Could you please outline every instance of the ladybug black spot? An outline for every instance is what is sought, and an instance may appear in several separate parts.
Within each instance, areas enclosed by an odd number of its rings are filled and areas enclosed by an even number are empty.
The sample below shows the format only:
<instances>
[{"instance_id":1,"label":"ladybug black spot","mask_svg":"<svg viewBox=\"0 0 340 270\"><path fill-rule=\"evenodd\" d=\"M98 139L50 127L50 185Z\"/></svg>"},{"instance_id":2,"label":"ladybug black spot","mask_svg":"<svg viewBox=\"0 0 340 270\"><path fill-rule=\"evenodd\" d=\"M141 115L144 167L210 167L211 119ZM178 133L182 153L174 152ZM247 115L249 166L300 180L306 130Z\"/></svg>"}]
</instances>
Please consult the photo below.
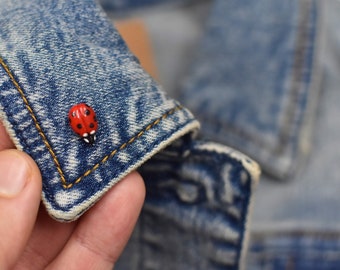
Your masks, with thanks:
<instances>
[{"instance_id":1,"label":"ladybug black spot","mask_svg":"<svg viewBox=\"0 0 340 270\"><path fill-rule=\"evenodd\" d=\"M82 129L82 125L81 124L77 124L77 128L80 129Z\"/></svg>"},{"instance_id":2,"label":"ladybug black spot","mask_svg":"<svg viewBox=\"0 0 340 270\"><path fill-rule=\"evenodd\" d=\"M90 115L90 110L86 109L85 112L86 117L87 116Z\"/></svg>"},{"instance_id":3,"label":"ladybug black spot","mask_svg":"<svg viewBox=\"0 0 340 270\"><path fill-rule=\"evenodd\" d=\"M92 123L90 123L89 127L92 128L94 128L94 124Z\"/></svg>"}]
</instances>

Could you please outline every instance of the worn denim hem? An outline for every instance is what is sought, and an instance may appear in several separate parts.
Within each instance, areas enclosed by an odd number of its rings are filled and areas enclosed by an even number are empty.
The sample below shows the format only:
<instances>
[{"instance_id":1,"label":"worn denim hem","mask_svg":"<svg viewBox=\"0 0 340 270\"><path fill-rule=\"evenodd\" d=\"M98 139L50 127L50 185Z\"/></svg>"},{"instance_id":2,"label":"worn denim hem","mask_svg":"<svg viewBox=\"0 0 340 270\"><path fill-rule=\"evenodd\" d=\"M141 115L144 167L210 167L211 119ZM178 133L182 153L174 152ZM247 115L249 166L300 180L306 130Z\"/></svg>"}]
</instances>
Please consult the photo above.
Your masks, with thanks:
<instances>
[{"instance_id":1,"label":"worn denim hem","mask_svg":"<svg viewBox=\"0 0 340 270\"><path fill-rule=\"evenodd\" d=\"M68 211L60 210L56 210L52 207L47 198L48 194L43 193L43 197L42 198L45 204L47 209L50 213L52 217L59 221L65 222L74 221L79 217L86 211L97 201L111 188L127 175L131 172L135 170L139 167L154 155L179 138L188 133L200 127L198 121L193 120L178 128L174 133L170 134L167 138L163 138L159 144L157 140L155 143L144 155L133 161L126 169L121 171L116 177L112 179L104 189L99 191L88 199L79 205L77 205ZM163 121L165 122L161 124L156 128L161 128L162 125L167 125L166 120ZM114 162L107 161L108 163L112 163L112 166L114 166Z\"/></svg>"},{"instance_id":2,"label":"worn denim hem","mask_svg":"<svg viewBox=\"0 0 340 270\"><path fill-rule=\"evenodd\" d=\"M141 67L138 60L128 49L124 41L101 9L96 1L63 1L56 3L33 0L29 2L20 1L13 6L10 1L4 0L0 18L2 28L1 32L0 89L2 116L6 127L16 146L30 155L37 163L42 175L43 183L43 200L50 215L61 221L72 221L98 200L111 186L157 151L182 134L198 128L198 123L190 112L165 94L160 87ZM79 103L85 103L92 107L94 113L81 116L83 123L72 125L69 115L70 108ZM92 126L87 121L99 122L96 132L97 141L93 144L88 144L81 138L94 130L88 130Z\"/></svg>"},{"instance_id":3,"label":"worn denim hem","mask_svg":"<svg viewBox=\"0 0 340 270\"><path fill-rule=\"evenodd\" d=\"M19 84L5 63L1 60L2 67L6 72L9 78L3 78L3 82L11 81L15 87L19 96L17 102L23 102L23 113L30 114L32 123L29 127L37 132L36 136L42 141L41 146L35 146L35 148L45 148L44 161L37 164L43 167L42 163L46 162L50 168L54 167L59 174L60 184L64 186L65 191L70 190L84 179L94 173L98 173L102 170L109 170L108 166L115 166L114 159L122 152L129 152L129 149L138 141L144 140L148 137L147 149L137 157L125 168L119 171L107 184L104 189L99 189L96 193L86 200L79 204L74 205L69 209L58 209L53 203L55 194L46 187L43 190L42 198L50 215L57 220L65 222L75 220L101 197L110 188L130 172L137 168L152 156L171 143L182 136L199 128L199 123L191 117L191 113L186 109L179 105L168 111L158 118L153 121L129 140L121 145L117 148L113 149L91 168L82 175L73 181L66 180L63 171L63 169L59 163L53 147L49 144L48 139L40 126L30 105L23 94ZM22 139L19 134L24 131L13 126L5 111L7 110L1 106L1 110L0 117L4 125L15 145L20 150L25 150L30 154L30 147ZM152 132L158 129L162 129L169 130L169 126L172 129L166 133L160 138L153 138ZM183 120L174 125L179 119ZM150 143L150 137L154 142Z\"/></svg>"},{"instance_id":4,"label":"worn denim hem","mask_svg":"<svg viewBox=\"0 0 340 270\"><path fill-rule=\"evenodd\" d=\"M251 218L253 210L254 204L254 198L253 193L260 179L261 169L258 164L242 153L230 147L226 146L216 143L206 143L201 146L203 147L198 146L197 149L204 150L221 154L225 154L229 156L242 164L242 165L247 171L251 177L250 187L250 194L243 210L244 222L244 227L241 231L240 236L240 252L237 259L237 269L245 269L245 262L248 250L249 245L251 222L252 218Z\"/></svg>"},{"instance_id":5,"label":"worn denim hem","mask_svg":"<svg viewBox=\"0 0 340 270\"><path fill-rule=\"evenodd\" d=\"M135 231L118 265L123 269L149 269L151 264L156 269L239 269L243 267L247 248L251 214L253 190L259 180L260 169L258 164L236 150L220 144L203 140L192 140L185 136L186 144L175 143L153 157L140 168L140 172L145 180L147 193L145 204ZM131 258L131 254L138 254L137 257Z\"/></svg>"},{"instance_id":6,"label":"worn denim hem","mask_svg":"<svg viewBox=\"0 0 340 270\"><path fill-rule=\"evenodd\" d=\"M250 244L251 234L251 229L253 225L252 219L255 200L254 192L259 180L260 180L260 173L261 175L260 167L258 167L258 171L253 171L253 177L254 181L252 181L251 186L251 193L252 193L249 199L247 212L245 220L246 220L244 227L244 233L241 246L242 246L239 262L239 269L247 269L246 265L246 261Z\"/></svg>"},{"instance_id":7,"label":"worn denim hem","mask_svg":"<svg viewBox=\"0 0 340 270\"><path fill-rule=\"evenodd\" d=\"M39 121L39 119L30 103L17 79L5 62L0 58L1 72L4 74L0 78L3 89L1 94L4 98L1 108L1 119L16 147L21 150L25 151L34 158L38 152L40 157L36 160L39 167L49 179L44 179L43 184L43 193L42 198L50 215L54 218L60 221L71 221L77 218L92 205L111 187L127 174L139 166L154 154L181 136L199 128L199 123L194 119L189 111L180 105L175 103L173 108L167 111L152 121L128 140L114 149L110 150L105 154L95 163L78 177L72 180L67 179L63 166L60 162L57 152L54 148L56 145L51 144L49 139ZM67 206L56 202L58 196L63 196L68 194L67 200L72 200L73 188L79 185L83 185L87 189L92 190L92 195L81 202ZM87 179L99 177L104 174L107 179L105 171L109 171L115 168L113 172L109 173L114 176L110 180L106 180L104 185L97 186ZM133 159L124 167L117 169L114 161L120 158L124 159L124 155L128 155L132 150ZM57 181L57 178L65 193L64 195L59 195L44 181ZM9 96L15 98L11 106L20 108L20 111L12 112L9 104L5 101ZM143 150L137 150L133 147L138 143L144 144ZM156 132L162 130L168 131L158 137ZM58 192L64 193L61 188ZM19 121L19 125L15 124Z\"/></svg>"}]
</instances>

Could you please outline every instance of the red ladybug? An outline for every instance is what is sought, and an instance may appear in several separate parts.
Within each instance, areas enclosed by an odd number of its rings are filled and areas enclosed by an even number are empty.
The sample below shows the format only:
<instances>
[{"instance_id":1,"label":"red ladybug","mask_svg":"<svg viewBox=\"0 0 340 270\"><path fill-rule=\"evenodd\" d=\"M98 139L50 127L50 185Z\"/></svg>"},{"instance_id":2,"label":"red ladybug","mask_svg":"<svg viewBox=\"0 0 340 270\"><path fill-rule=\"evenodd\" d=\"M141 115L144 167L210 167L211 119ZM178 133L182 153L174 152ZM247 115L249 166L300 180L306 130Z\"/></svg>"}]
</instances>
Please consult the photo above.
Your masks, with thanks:
<instances>
[{"instance_id":1,"label":"red ladybug","mask_svg":"<svg viewBox=\"0 0 340 270\"><path fill-rule=\"evenodd\" d=\"M74 132L81 136L85 142L89 144L93 144L95 142L96 138L96 132L98 128L98 125L96 115L93 109L85 103L80 103L76 105L75 105L70 109L69 114L69 119L70 125Z\"/></svg>"}]
</instances>

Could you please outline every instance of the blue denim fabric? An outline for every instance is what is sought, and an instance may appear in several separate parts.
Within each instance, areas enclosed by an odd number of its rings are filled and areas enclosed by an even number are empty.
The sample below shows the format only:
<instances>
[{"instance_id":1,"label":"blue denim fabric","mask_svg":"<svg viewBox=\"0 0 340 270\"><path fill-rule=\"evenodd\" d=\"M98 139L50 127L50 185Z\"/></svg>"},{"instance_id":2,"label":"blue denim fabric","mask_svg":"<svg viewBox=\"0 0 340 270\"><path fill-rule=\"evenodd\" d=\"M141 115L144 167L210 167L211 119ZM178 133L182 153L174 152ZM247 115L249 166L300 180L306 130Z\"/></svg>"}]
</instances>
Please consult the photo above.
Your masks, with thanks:
<instances>
[{"instance_id":1,"label":"blue denim fabric","mask_svg":"<svg viewBox=\"0 0 340 270\"><path fill-rule=\"evenodd\" d=\"M338 172L340 153L339 121L340 111L339 103L340 97L339 87L340 83L340 34L339 27L340 2L336 0L320 1L309 10L310 1L296 1L298 9L291 12L294 16L281 16L285 9L277 8L292 2L272 1L271 17L280 19L283 27L289 26L296 30L300 27L307 27L302 18L306 18L301 12L314 11L316 15L311 27L317 36L311 41L308 35L298 37L313 49L313 65L306 65L305 73L311 76L310 81L317 81L323 72L323 82L320 88L315 84L304 92L309 105L299 107L305 114L314 113L316 105L318 106L317 119L311 115L303 118L301 126L291 131L296 138L311 131L309 126L315 119L311 153L301 169L301 164L293 165L299 168L294 177L286 177L286 183L273 181L273 177L267 175L262 178L255 194L253 219L250 227L251 233L250 247L246 269L339 269L340 261L339 241L340 231L339 227L340 221L339 208L340 204L339 189L340 178ZM209 81L208 75L214 78L213 71L223 72L213 68L227 63L222 52L229 51L229 47L221 47L221 51L211 49L209 56L217 54L221 59L221 64L217 55L214 62L200 54L208 48L201 48L197 54L202 61L196 61L194 70L205 69L199 75L207 79L201 93L208 99L203 117L213 113L213 117L223 118L223 108L217 106L224 96L217 89L223 89L230 81L223 81L229 76L221 76L220 88L214 88L216 81ZM210 44L218 40L226 30L229 34L226 40L239 31L238 24L225 24L224 20L230 22L229 16L234 16L226 10L217 13L215 8L211 16L224 13L218 18L212 17L214 29L218 29L213 37L208 27L208 41L202 45L218 46L219 44ZM248 1L238 1L239 13L244 12L244 20L252 30L259 28L268 17L266 12L261 16L248 10L249 5ZM216 137L228 138L229 126L221 127L210 119L202 122L203 132L211 132L207 127L212 126ZM261 98L247 99L239 106L240 113L247 112L249 102L257 113L267 101L265 94ZM235 84L250 84L247 80L254 77L257 72L261 72L263 68L261 65L258 69L247 69L248 74L253 76L233 77ZM251 61L249 54L239 54L234 59L231 53L231 60L238 72L238 67ZM284 81L279 72L275 78L262 78L261 85L278 78L279 82L291 81L297 74L290 72ZM202 85L196 80L197 88L192 90L184 102L191 102L194 108L196 104L194 100L200 98L195 91ZM279 37L277 31L265 33L258 37L259 41L270 40ZM273 64L280 65L288 59L274 55L270 60ZM230 106L240 93L242 97L244 89L239 93L235 91L232 101L225 99L225 105ZM250 91L261 93L255 82ZM260 127L256 128L260 138L262 130L266 134L267 130ZM282 100L273 98L274 105L278 106ZM237 52L236 46L248 46L240 41L233 49ZM237 126L243 118L238 118L234 120ZM323 5L327 5L326 14L323 14ZM183 26L176 37L181 37ZM323 91L321 97L317 95L319 90ZM254 36L259 35L262 31L257 31ZM293 161L300 160L293 156ZM192 51L196 44L192 43ZM299 144L307 143L299 140ZM238 22L239 16L233 21ZM254 117L260 117L255 112ZM185 59L181 59L181 66ZM285 95L290 96L288 90ZM296 16L301 16L297 21ZM226 75L231 72L231 67ZM320 56L320 48L323 52ZM231 126L230 132L234 132ZM274 175L280 175L277 171ZM278 83L279 88L283 86Z\"/></svg>"},{"instance_id":2,"label":"blue denim fabric","mask_svg":"<svg viewBox=\"0 0 340 270\"><path fill-rule=\"evenodd\" d=\"M340 156L340 124L338 120L340 115L340 109L339 105L340 95L339 87L340 83L340 63L339 59L340 51L340 33L339 22L340 2L336 0L324 1L324 11L322 23L322 38L324 42L321 53L321 65L323 74L322 93L318 100L319 104L313 139L313 150L308 162L293 180L282 185L278 184L264 177L257 188L252 227L252 246L249 252L248 269L339 269L340 261L339 243L340 233L340 214L339 210L340 204L339 192L340 188L340 178L338 171Z\"/></svg>"},{"instance_id":3,"label":"blue denim fabric","mask_svg":"<svg viewBox=\"0 0 340 270\"><path fill-rule=\"evenodd\" d=\"M199 49L190 74L182 90L181 99L195 114L202 123L202 133L205 137L225 143L243 151L259 161L264 171L285 180L296 168L309 149L310 122L315 111L314 101L319 89L317 76L312 76L314 71L318 13L316 0L301 1L297 0L279 1L266 0L252 1L235 1L215 0L205 35Z\"/></svg>"},{"instance_id":4,"label":"blue denim fabric","mask_svg":"<svg viewBox=\"0 0 340 270\"><path fill-rule=\"evenodd\" d=\"M251 195L259 175L259 167L246 156L228 147L211 142L203 141L191 141L171 146L155 156L151 160L141 167L141 173L146 182L147 192L146 202L135 231L125 252L116 266L119 269L141 270L146 269L186 269L191 270L240 269L244 261L247 248L251 202Z\"/></svg>"},{"instance_id":5,"label":"blue denim fabric","mask_svg":"<svg viewBox=\"0 0 340 270\"><path fill-rule=\"evenodd\" d=\"M65 221L74 220L96 201L113 185L129 172L135 169L157 152L176 139L198 127L198 123L189 112L175 101L167 97L157 84L143 71L137 60L128 50L123 41L103 12L94 1L67 1L49 2L36 0L28 1L12 1L2 0L0 14L0 88L1 118L4 122L17 147L25 151L35 159L41 169L43 178L43 200L49 212L54 218ZM96 143L92 146L85 144L71 129L67 121L68 110L74 105L81 102L87 102L96 112L99 123Z\"/></svg>"},{"instance_id":6,"label":"blue denim fabric","mask_svg":"<svg viewBox=\"0 0 340 270\"><path fill-rule=\"evenodd\" d=\"M251 251L248 257L248 265L247 269L256 270L268 269L269 270L291 269L308 270L334 270L339 269L340 261L340 234L337 232L325 232L313 233L301 230L303 231L288 232L280 232L257 235L252 235L254 243Z\"/></svg>"},{"instance_id":7,"label":"blue denim fabric","mask_svg":"<svg viewBox=\"0 0 340 270\"><path fill-rule=\"evenodd\" d=\"M205 141L195 141L192 136L199 124L188 110L166 95L160 88L141 68L136 58L131 54L118 34L97 4L91 0L81 1L61 1L50 3L42 0L20 1L0 0L0 116L17 147L27 152L36 160L43 175L43 200L50 214L61 222L74 220L99 199L101 195L129 172L138 168L145 179L147 187L147 200L136 229L127 250L116 267L126 269L239 269L244 262L248 239L250 213L253 190L259 176L259 166L242 154L225 146ZM67 117L70 107L81 102L87 102L96 112L99 124L96 143L91 146L82 141L70 128Z\"/></svg>"},{"instance_id":8,"label":"blue denim fabric","mask_svg":"<svg viewBox=\"0 0 340 270\"><path fill-rule=\"evenodd\" d=\"M212 19L215 32L211 33L209 24L207 42L202 44L214 45L219 48L219 39L227 30L226 44L233 42L235 47L221 46L221 50L210 50L211 55L217 55L214 62L204 55L207 48L201 48L197 54L202 61L196 61L194 70L202 69L202 75L193 78L205 77L206 86L201 91L206 97L209 108L204 111L207 116L212 112L213 116L203 123L203 132L213 133L209 128L216 132L213 136L225 139L229 137L229 132L233 132L233 127L219 125L210 119L230 116L222 113L233 105L239 114L248 113L250 119L262 117L271 118L269 123L280 124L271 113L258 115L266 109L261 106L268 106L268 86L263 90L257 87L274 83L284 94L272 97L273 107L287 106L295 109L302 115L296 116L300 125L293 129L289 125L282 128L283 132L291 133L292 138L308 138L316 104L320 106L312 146L312 151L304 167L299 169L295 177L284 177L301 164L294 164L283 173L272 166L267 165L267 171L288 181L284 183L275 181L268 175L262 178L256 193L253 218L251 226L251 248L249 252L247 269L339 269L339 257L340 216L338 210L340 205L339 188L340 178L337 172L340 158L339 116L340 84L339 71L340 39L339 24L340 2L336 0L322 1L317 2L308 0L294 1L266 1L271 7L264 5L265 1L226 1L223 5L238 6L238 9L214 9ZM157 222L166 214L172 218L173 213L151 216L144 224L141 220L132 242L139 241L132 249L143 251L145 247L140 245L141 239L149 243L147 254L151 254L149 260L143 256L140 261L134 261L134 269L138 269L138 262L146 268L159 269L162 261L158 256L166 257L161 251L167 249L160 244ZM287 73L277 71L274 77L265 70L269 66L285 66L287 62L303 65L304 53L313 50L311 63L304 65L303 72L313 85L307 89L302 86L307 81L301 80L301 98L305 97L307 104L295 102L288 87L300 74L299 68L287 66ZM238 100L238 96L245 97L244 88L222 101L223 94L207 86L216 85L215 74L211 71L222 72L216 68L231 61L226 77L221 75L221 89L230 78L234 79L233 83L237 85L250 85L249 96L235 105L232 103ZM177 256L171 257L170 262L182 262L181 267L171 269L186 269L187 265L180 260L191 256L185 253L200 246L198 241L191 245L190 241L185 250L180 249L179 238L187 239L171 228L166 218L162 228L169 226L169 238L164 238L167 243L178 241L174 253L179 249ZM229 38L237 34L242 24L237 24L242 18L249 31L238 40ZM327 3L328 7L326 28L319 29L322 7ZM258 137L264 136L263 141L268 135L268 130L257 125L260 121L253 121L249 126L255 126ZM184 93L185 103L197 98L196 91L201 85L198 80L197 89L189 87L191 96ZM320 51L319 42L324 42L324 32L328 34L326 52L322 57L318 55ZM322 86L318 90L317 83L320 72L318 67L320 58L323 64L320 68L325 72ZM259 42L267 41L270 45L258 51L258 46L249 45L248 40L252 45L256 36ZM236 126L249 127L242 117L233 119ZM303 150L308 147L309 142L300 139L294 142ZM250 53L233 55L231 51L237 52L248 45ZM253 56L267 61L257 61L258 65L249 65ZM286 44L274 41L292 39L284 51L281 47ZM263 162L276 162L278 153L274 151L273 156ZM206 257L202 255L202 261L189 259L199 268ZM301 160L297 155L287 156L293 163ZM218 253L217 248L212 251L205 250L205 254ZM301 45L301 50L295 48L297 39ZM224 57L225 50L229 52L230 60ZM153 230L147 234L150 224L154 225ZM315 38L300 32L316 34ZM321 88L323 96L319 99L318 92ZM254 114L249 113L249 103L252 107ZM252 136L249 144L255 143ZM227 105L216 106L219 102ZM257 159L257 151L252 155ZM127 252L125 259L131 258ZM265 26L262 32L257 30ZM242 76L237 76L237 72L241 72ZM153 238L153 231L158 237ZM257 51L263 54L256 55ZM265 143L263 147L270 146ZM243 71L240 67L248 70Z\"/></svg>"}]
</instances>

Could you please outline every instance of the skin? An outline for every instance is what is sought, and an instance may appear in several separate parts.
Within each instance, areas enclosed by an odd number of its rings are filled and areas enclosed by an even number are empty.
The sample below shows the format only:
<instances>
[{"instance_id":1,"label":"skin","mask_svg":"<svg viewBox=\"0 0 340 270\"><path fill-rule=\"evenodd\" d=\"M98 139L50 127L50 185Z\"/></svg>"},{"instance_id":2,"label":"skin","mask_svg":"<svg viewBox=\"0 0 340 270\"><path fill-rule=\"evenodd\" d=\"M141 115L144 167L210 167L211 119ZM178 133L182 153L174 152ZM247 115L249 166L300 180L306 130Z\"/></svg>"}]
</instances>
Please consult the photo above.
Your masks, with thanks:
<instances>
[{"instance_id":1,"label":"skin","mask_svg":"<svg viewBox=\"0 0 340 270\"><path fill-rule=\"evenodd\" d=\"M31 157L20 151L16 150L11 140L0 122L0 254L0 269L112 269L123 250L130 236L138 218L145 196L145 187L141 176L136 172L131 173L106 193L100 201L75 222L69 223L60 223L49 217L41 203L41 177L39 169ZM8 187L8 183L21 183L10 189L11 193L5 193L1 187Z\"/></svg>"}]
</instances>

